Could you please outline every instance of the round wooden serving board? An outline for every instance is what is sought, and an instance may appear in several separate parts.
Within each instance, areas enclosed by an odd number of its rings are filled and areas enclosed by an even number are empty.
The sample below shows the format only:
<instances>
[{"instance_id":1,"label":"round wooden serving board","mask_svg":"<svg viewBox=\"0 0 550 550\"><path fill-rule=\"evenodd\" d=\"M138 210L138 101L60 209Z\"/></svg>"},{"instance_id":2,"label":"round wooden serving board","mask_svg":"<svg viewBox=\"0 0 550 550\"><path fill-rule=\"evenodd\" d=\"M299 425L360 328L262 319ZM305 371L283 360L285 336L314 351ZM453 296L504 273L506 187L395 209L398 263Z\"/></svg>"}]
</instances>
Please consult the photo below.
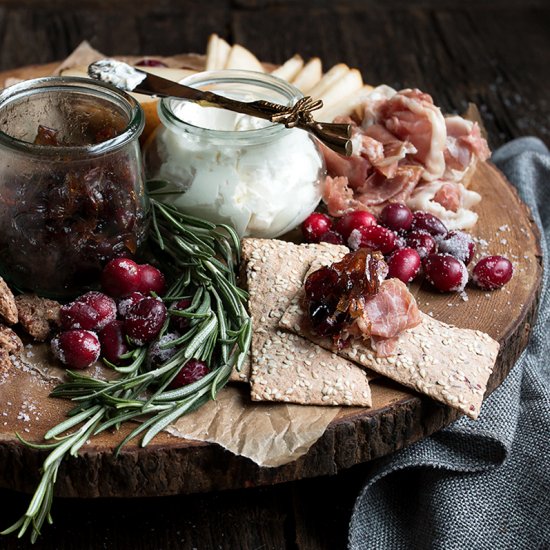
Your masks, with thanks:
<instances>
[{"instance_id":1,"label":"round wooden serving board","mask_svg":"<svg viewBox=\"0 0 550 550\"><path fill-rule=\"evenodd\" d=\"M61 468L56 488L58 495L76 497L119 496L127 497L167 495L266 485L303 478L337 473L341 469L385 455L428 436L456 419L459 413L389 381L379 380L372 381L373 408L344 408L306 455L287 465L275 468L261 468L247 458L236 456L216 445L185 440L162 433L145 449L134 443L127 445L116 459L112 451L121 438L121 433L100 435L83 447L79 457L67 459ZM479 254L503 254L513 261L515 272L513 279L501 290L488 293L468 287L466 296L436 294L426 287L416 286L412 289L422 310L445 322L461 327L482 330L500 342L501 348L487 391L492 392L503 381L526 345L536 313L541 282L541 254L537 229L526 206L520 201L514 189L490 162L478 166L470 186L484 198L478 208L480 219L472 234L482 240L478 245ZM49 384L43 383L43 398L37 410L26 402L25 386L35 377L23 372L9 403L0 403L0 486L28 492L34 491L45 454L22 445L13 434L17 431L31 441L41 441L41 436L62 418L69 405L65 402L48 398ZM8 77L29 78L51 74L54 66L49 64L0 74L0 84Z\"/></svg>"}]
</instances>

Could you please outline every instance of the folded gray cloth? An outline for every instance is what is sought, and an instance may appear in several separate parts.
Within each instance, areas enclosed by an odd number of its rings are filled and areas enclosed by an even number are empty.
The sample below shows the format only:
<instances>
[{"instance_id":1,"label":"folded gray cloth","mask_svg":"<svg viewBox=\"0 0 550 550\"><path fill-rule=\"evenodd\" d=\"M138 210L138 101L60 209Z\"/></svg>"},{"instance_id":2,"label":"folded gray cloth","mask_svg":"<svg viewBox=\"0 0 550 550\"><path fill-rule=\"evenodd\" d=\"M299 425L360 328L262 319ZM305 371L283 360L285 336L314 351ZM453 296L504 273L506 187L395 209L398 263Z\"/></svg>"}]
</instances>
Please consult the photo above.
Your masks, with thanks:
<instances>
[{"instance_id":1,"label":"folded gray cloth","mask_svg":"<svg viewBox=\"0 0 550 550\"><path fill-rule=\"evenodd\" d=\"M353 550L366 549L535 549L550 548L550 291L546 279L542 291L538 319L528 346L504 383L486 400L477 421L462 418L444 430L381 461L361 492L354 507L349 532L349 548ZM528 204L541 231L544 273L547 280L550 237L550 154L542 142L533 138L521 138L501 147L491 159L516 186L523 201Z\"/></svg>"}]
</instances>

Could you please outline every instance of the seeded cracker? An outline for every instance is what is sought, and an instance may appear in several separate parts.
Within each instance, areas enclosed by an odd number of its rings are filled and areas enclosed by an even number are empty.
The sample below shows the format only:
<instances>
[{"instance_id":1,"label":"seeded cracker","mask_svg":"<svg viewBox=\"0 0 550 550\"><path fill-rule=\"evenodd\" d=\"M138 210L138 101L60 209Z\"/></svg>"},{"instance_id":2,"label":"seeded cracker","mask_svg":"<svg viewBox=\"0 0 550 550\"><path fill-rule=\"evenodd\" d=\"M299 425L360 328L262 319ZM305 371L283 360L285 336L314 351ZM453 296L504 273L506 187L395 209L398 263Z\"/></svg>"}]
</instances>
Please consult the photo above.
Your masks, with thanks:
<instances>
[{"instance_id":1,"label":"seeded cracker","mask_svg":"<svg viewBox=\"0 0 550 550\"><path fill-rule=\"evenodd\" d=\"M395 356L384 358L378 358L368 345L357 340L338 353L374 371L456 409L475 419L479 413L487 383L497 357L499 344L485 333L468 329L462 329L443 323L421 312L421 324L402 333L399 337ZM294 297L280 322L280 326L293 331L328 349L332 349L332 341L328 338L318 337L310 333L303 325L304 312L301 306L304 294L303 287Z\"/></svg>"},{"instance_id":2,"label":"seeded cracker","mask_svg":"<svg viewBox=\"0 0 550 550\"><path fill-rule=\"evenodd\" d=\"M23 344L21 340L17 334L12 330L4 325L0 324L0 348L12 354L16 354L20 352L23 348Z\"/></svg>"},{"instance_id":3,"label":"seeded cracker","mask_svg":"<svg viewBox=\"0 0 550 550\"><path fill-rule=\"evenodd\" d=\"M247 262L246 267L249 295L249 307L253 322L251 388L252 399L256 401L278 401L317 405L352 405L371 406L371 397L366 372L354 364L296 335L276 328L280 319L291 299L301 286L304 275L312 261L319 257L326 257L330 263L347 251L344 247L326 244L312 245L297 245L287 242L274 240L244 239L243 244L243 259Z\"/></svg>"},{"instance_id":4,"label":"seeded cracker","mask_svg":"<svg viewBox=\"0 0 550 550\"><path fill-rule=\"evenodd\" d=\"M0 276L0 318L4 320L7 324L12 325L18 323L18 312L13 294L3 279Z\"/></svg>"}]
</instances>

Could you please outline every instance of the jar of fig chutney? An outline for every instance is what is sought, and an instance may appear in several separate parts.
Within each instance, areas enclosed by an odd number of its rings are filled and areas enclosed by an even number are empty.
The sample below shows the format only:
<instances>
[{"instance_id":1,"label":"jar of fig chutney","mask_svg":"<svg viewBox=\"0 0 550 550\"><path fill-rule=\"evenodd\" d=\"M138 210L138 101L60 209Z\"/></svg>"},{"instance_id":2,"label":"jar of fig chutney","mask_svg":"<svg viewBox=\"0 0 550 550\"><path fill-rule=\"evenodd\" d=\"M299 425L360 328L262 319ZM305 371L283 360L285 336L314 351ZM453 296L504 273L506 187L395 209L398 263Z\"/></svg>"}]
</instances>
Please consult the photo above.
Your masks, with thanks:
<instances>
[{"instance_id":1,"label":"jar of fig chutney","mask_svg":"<svg viewBox=\"0 0 550 550\"><path fill-rule=\"evenodd\" d=\"M0 275L17 288L56 298L68 298L98 285L101 269L106 262L117 256L135 255L145 240L147 206L144 188L144 174L138 139L144 127L144 117L139 103L130 96L109 85L82 78L49 77L27 81L5 89L0 95Z\"/></svg>"}]
</instances>

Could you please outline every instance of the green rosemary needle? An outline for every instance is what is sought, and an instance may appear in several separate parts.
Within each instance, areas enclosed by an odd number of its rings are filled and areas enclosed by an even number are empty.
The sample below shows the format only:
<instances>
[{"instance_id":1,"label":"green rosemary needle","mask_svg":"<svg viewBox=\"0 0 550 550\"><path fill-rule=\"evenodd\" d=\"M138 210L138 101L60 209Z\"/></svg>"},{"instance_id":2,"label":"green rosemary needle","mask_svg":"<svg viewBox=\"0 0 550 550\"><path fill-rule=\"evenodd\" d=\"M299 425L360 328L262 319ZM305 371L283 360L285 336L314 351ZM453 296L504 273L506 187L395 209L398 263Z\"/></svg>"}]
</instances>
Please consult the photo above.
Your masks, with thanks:
<instances>
[{"instance_id":1,"label":"green rosemary needle","mask_svg":"<svg viewBox=\"0 0 550 550\"><path fill-rule=\"evenodd\" d=\"M28 443L18 434L20 441L33 448L50 451L41 468L42 477L26 511L20 519L0 533L4 535L17 532L20 538L31 528L31 542L36 542L45 521L53 522L50 514L56 477L61 463L66 456L76 456L81 447L92 437L108 429L118 428L122 423L131 420L141 421L118 445L116 453L130 440L141 436L140 445L145 446L161 431L180 417L216 397L218 391L226 384L233 368L240 370L249 348L251 337L251 322L245 307L246 293L236 285L236 265L239 261L239 238L231 227L212 223L181 213L175 208L157 201L151 192L151 245L165 272L170 273L174 281L164 300L169 304L185 297L192 301L185 311L169 310L170 314L185 317L189 323L189 329L183 336L163 344L163 348L176 347L175 355L156 368L147 368L147 348L135 348L124 357L128 363L121 366L106 364L119 374L114 380L98 380L78 372L67 371L68 380L54 388L50 396L71 400L76 406L67 414L68 418L49 430L44 436L45 444ZM177 389L168 389L178 372L193 357L210 363L211 371L198 381ZM167 331L168 321L161 332L161 336Z\"/></svg>"}]
</instances>

